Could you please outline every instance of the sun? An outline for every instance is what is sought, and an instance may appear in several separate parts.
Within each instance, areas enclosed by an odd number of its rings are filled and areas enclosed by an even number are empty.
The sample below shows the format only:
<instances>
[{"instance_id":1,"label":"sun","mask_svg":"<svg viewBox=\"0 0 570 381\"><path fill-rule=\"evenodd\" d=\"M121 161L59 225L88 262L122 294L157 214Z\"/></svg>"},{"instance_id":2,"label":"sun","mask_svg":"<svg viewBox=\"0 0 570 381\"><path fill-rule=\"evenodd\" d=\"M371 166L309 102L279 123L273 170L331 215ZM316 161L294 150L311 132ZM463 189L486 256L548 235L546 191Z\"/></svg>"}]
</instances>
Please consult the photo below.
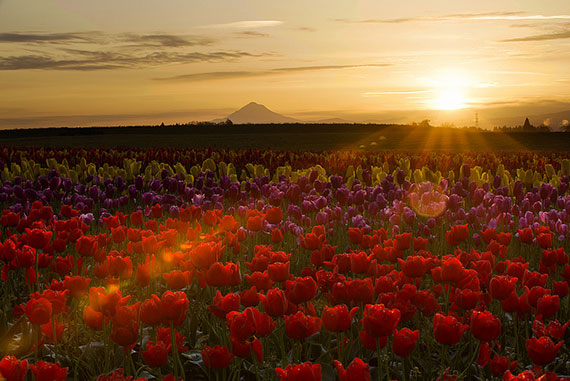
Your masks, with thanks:
<instances>
[{"instance_id":1,"label":"sun","mask_svg":"<svg viewBox=\"0 0 570 381\"><path fill-rule=\"evenodd\" d=\"M463 92L460 88L456 87L447 87L438 90L438 96L435 100L435 107L439 110L455 110L460 109L465 107L465 100Z\"/></svg>"},{"instance_id":2,"label":"sun","mask_svg":"<svg viewBox=\"0 0 570 381\"><path fill-rule=\"evenodd\" d=\"M470 82L468 74L462 71L453 69L449 69L440 73L432 82L434 97L432 101L433 107L439 110L457 110L467 107L466 95Z\"/></svg>"}]
</instances>

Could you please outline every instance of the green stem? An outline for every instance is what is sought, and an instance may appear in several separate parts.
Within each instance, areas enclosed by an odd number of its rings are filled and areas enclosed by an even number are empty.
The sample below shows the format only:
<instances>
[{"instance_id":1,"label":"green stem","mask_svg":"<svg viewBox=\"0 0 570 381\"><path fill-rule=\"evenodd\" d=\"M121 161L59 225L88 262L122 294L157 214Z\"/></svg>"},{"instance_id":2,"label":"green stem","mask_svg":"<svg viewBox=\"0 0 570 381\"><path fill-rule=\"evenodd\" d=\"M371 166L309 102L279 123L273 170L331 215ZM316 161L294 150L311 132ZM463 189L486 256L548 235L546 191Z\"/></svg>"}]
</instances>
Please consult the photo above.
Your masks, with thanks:
<instances>
[{"instance_id":1,"label":"green stem","mask_svg":"<svg viewBox=\"0 0 570 381\"><path fill-rule=\"evenodd\" d=\"M104 372L106 372L108 368L108 357L107 336L107 328L105 316L106 315L102 314L102 320L103 336L103 340L104 360Z\"/></svg>"},{"instance_id":2,"label":"green stem","mask_svg":"<svg viewBox=\"0 0 570 381\"><path fill-rule=\"evenodd\" d=\"M177 360L178 354L175 335L173 321L170 322L171 343L171 347L173 359L173 365L174 377L176 381L178 381L178 362Z\"/></svg>"},{"instance_id":3,"label":"green stem","mask_svg":"<svg viewBox=\"0 0 570 381\"><path fill-rule=\"evenodd\" d=\"M54 357L56 362L58 362L57 345L57 334L56 330L55 319L53 315L51 321L52 329L53 343Z\"/></svg>"},{"instance_id":4,"label":"green stem","mask_svg":"<svg viewBox=\"0 0 570 381\"><path fill-rule=\"evenodd\" d=\"M386 349L385 364L387 375L388 380L390 380L390 366L389 359L389 348L392 346L387 344Z\"/></svg>"},{"instance_id":5,"label":"green stem","mask_svg":"<svg viewBox=\"0 0 570 381\"><path fill-rule=\"evenodd\" d=\"M477 357L479 352L480 344L482 344L478 340L476 346L475 344L475 349L471 359L467 364L466 368L462 371L462 373L456 378L461 379L463 379L464 374L468 371L471 365L471 364L475 363Z\"/></svg>"},{"instance_id":6,"label":"green stem","mask_svg":"<svg viewBox=\"0 0 570 381\"><path fill-rule=\"evenodd\" d=\"M381 353L380 338L378 337L377 336L376 341L377 349L376 347L377 353L377 373L378 373L377 377L378 381L381 381L382 379L382 365L381 367L382 362L381 357Z\"/></svg>"},{"instance_id":7,"label":"green stem","mask_svg":"<svg viewBox=\"0 0 570 381\"><path fill-rule=\"evenodd\" d=\"M338 358L341 363L342 363L342 332L338 332L337 334L338 352Z\"/></svg>"},{"instance_id":8,"label":"green stem","mask_svg":"<svg viewBox=\"0 0 570 381\"><path fill-rule=\"evenodd\" d=\"M39 333L41 329L42 328L38 325L34 325L33 330L34 328L34 337L35 341L34 358L36 363L38 361L39 353L38 355L39 349Z\"/></svg>"},{"instance_id":9,"label":"green stem","mask_svg":"<svg viewBox=\"0 0 570 381\"><path fill-rule=\"evenodd\" d=\"M257 381L260 381L259 368L259 364L256 357L255 352L254 352L252 347L250 347L251 357L252 355L252 360L254 365L256 378Z\"/></svg>"},{"instance_id":10,"label":"green stem","mask_svg":"<svg viewBox=\"0 0 570 381\"><path fill-rule=\"evenodd\" d=\"M447 366L447 362L448 346L444 344L441 344L442 348L441 350L442 356L442 376Z\"/></svg>"},{"instance_id":11,"label":"green stem","mask_svg":"<svg viewBox=\"0 0 570 381\"><path fill-rule=\"evenodd\" d=\"M136 378L136 370L133 358L132 357L132 356L130 348L127 347L126 350L128 351L128 355L129 363L130 364L133 377Z\"/></svg>"}]
</instances>

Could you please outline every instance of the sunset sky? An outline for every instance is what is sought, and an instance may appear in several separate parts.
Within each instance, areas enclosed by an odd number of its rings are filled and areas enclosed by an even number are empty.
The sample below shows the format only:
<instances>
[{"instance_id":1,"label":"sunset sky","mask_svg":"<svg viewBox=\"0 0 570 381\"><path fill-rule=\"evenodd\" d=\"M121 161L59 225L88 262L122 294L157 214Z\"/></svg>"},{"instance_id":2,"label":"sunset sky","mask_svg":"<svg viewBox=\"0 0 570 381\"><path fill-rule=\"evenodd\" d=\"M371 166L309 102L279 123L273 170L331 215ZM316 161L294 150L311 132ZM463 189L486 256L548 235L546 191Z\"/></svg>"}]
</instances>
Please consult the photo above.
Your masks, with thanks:
<instances>
[{"instance_id":1,"label":"sunset sky","mask_svg":"<svg viewBox=\"0 0 570 381\"><path fill-rule=\"evenodd\" d=\"M495 117L542 114L570 109L570 0L469 1L331 1L105 0L0 0L0 128L45 126L180 123L224 117L252 100L264 104L275 112L305 120L338 117L353 121L407 122L429 118L441 123L471 124L477 111L482 126L490 125Z\"/></svg>"}]
</instances>

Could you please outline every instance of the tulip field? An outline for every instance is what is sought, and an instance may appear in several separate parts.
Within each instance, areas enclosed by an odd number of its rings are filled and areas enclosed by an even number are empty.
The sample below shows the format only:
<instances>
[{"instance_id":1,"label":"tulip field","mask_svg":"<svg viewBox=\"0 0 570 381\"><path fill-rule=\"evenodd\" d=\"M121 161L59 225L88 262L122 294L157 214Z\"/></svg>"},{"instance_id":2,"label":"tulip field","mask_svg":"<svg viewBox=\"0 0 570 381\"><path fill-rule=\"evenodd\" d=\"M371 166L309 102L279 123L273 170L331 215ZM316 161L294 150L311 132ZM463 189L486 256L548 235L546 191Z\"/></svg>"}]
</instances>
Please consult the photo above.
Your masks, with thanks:
<instances>
[{"instance_id":1,"label":"tulip field","mask_svg":"<svg viewBox=\"0 0 570 381\"><path fill-rule=\"evenodd\" d=\"M570 357L567 328L570 318L570 152L465 153L318 151L269 151L218 149L129 149L0 147L0 303L0 380L279 380L283 381L342 380L555 380L570 378Z\"/></svg>"}]
</instances>

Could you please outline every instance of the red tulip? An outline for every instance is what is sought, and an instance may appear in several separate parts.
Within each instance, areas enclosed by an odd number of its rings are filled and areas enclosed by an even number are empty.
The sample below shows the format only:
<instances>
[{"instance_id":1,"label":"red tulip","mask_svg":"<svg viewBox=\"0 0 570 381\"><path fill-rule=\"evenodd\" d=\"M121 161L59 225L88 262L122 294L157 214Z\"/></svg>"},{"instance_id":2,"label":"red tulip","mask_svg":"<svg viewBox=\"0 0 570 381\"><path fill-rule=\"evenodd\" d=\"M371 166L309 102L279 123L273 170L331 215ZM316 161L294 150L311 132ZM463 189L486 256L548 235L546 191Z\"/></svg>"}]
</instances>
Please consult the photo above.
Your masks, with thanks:
<instances>
[{"instance_id":1,"label":"red tulip","mask_svg":"<svg viewBox=\"0 0 570 381\"><path fill-rule=\"evenodd\" d=\"M454 299L454 303L460 308L467 310L475 308L480 298L481 294L479 291L475 292L468 289L455 289Z\"/></svg>"},{"instance_id":2,"label":"red tulip","mask_svg":"<svg viewBox=\"0 0 570 381\"><path fill-rule=\"evenodd\" d=\"M103 326L103 313L95 311L93 308L88 305L84 308L83 315L84 321L86 325L90 328L94 330L102 330Z\"/></svg>"},{"instance_id":3,"label":"red tulip","mask_svg":"<svg viewBox=\"0 0 570 381\"><path fill-rule=\"evenodd\" d=\"M405 261L399 258L398 257L398 262L403 273L410 278L419 278L423 276L426 270L426 262L424 257L418 256L408 256Z\"/></svg>"},{"instance_id":4,"label":"red tulip","mask_svg":"<svg viewBox=\"0 0 570 381\"><path fill-rule=\"evenodd\" d=\"M272 281L276 282L280 282L285 281L289 278L289 272L290 262L288 261L285 263L278 262L269 264L267 270L268 274Z\"/></svg>"},{"instance_id":5,"label":"red tulip","mask_svg":"<svg viewBox=\"0 0 570 381\"><path fill-rule=\"evenodd\" d=\"M12 356L5 356L0 362L0 377L6 378L6 381L22 381L25 379L28 368L28 364L26 360L19 361L16 357Z\"/></svg>"},{"instance_id":6,"label":"red tulip","mask_svg":"<svg viewBox=\"0 0 570 381\"><path fill-rule=\"evenodd\" d=\"M53 329L55 325L55 337L59 343L63 336L66 326L56 321L52 323L51 321L42 325L41 326L41 330L42 334L46 337L48 343L54 343L54 334Z\"/></svg>"},{"instance_id":7,"label":"red tulip","mask_svg":"<svg viewBox=\"0 0 570 381\"><path fill-rule=\"evenodd\" d=\"M533 337L526 341L526 346L527 352L532 362L537 365L545 365L553 362L557 355L559 350L564 343L564 341L560 341L556 346L553 341L547 336L544 336L539 338Z\"/></svg>"},{"instance_id":8,"label":"red tulip","mask_svg":"<svg viewBox=\"0 0 570 381\"><path fill-rule=\"evenodd\" d=\"M223 297L218 289L213 300L212 305L208 307L209 311L213 314L221 319L225 319L227 314L232 311L238 311L240 308L240 296L236 293L229 293Z\"/></svg>"},{"instance_id":9,"label":"red tulip","mask_svg":"<svg viewBox=\"0 0 570 381\"><path fill-rule=\"evenodd\" d=\"M394 238L394 247L398 250L404 251L408 249L410 247L411 243L411 233L400 233L402 234L397 234Z\"/></svg>"},{"instance_id":10,"label":"red tulip","mask_svg":"<svg viewBox=\"0 0 570 381\"><path fill-rule=\"evenodd\" d=\"M296 278L295 280L286 282L286 295L288 300L295 304L303 303L310 300L314 298L317 292L317 285L312 277L305 277L303 278Z\"/></svg>"},{"instance_id":11,"label":"red tulip","mask_svg":"<svg viewBox=\"0 0 570 381\"><path fill-rule=\"evenodd\" d=\"M260 301L260 299L259 295L255 286L252 286L251 288L244 290L239 293L240 302L242 306L249 307L254 307L258 305Z\"/></svg>"},{"instance_id":12,"label":"red tulip","mask_svg":"<svg viewBox=\"0 0 570 381\"><path fill-rule=\"evenodd\" d=\"M222 242L214 243L216 242L205 242L196 246L191 250L190 255L190 259L193 264L200 269L206 270L214 263L221 259L223 252Z\"/></svg>"},{"instance_id":13,"label":"red tulip","mask_svg":"<svg viewBox=\"0 0 570 381\"><path fill-rule=\"evenodd\" d=\"M26 304L25 308L25 312L28 319L32 324L41 325L46 323L50 321L52 313L52 304L47 298L41 297L37 299L32 299Z\"/></svg>"},{"instance_id":14,"label":"red tulip","mask_svg":"<svg viewBox=\"0 0 570 381\"><path fill-rule=\"evenodd\" d=\"M40 229L35 229L29 230L29 228L27 232L28 236L27 243L32 247L36 249L44 249L48 245L52 235L52 231L47 231Z\"/></svg>"},{"instance_id":15,"label":"red tulip","mask_svg":"<svg viewBox=\"0 0 570 381\"><path fill-rule=\"evenodd\" d=\"M118 306L112 320L112 331L110 337L116 343L124 347L128 347L134 344L138 337L139 330L138 319L138 305L132 305L130 306Z\"/></svg>"},{"instance_id":16,"label":"red tulip","mask_svg":"<svg viewBox=\"0 0 570 381\"><path fill-rule=\"evenodd\" d=\"M498 317L494 316L491 312L487 311L481 312L477 311L473 311L471 318L471 330L474 336L480 340L486 342L492 341L498 338L501 332L501 322Z\"/></svg>"},{"instance_id":17,"label":"red tulip","mask_svg":"<svg viewBox=\"0 0 570 381\"><path fill-rule=\"evenodd\" d=\"M434 317L433 323L433 327L435 339L439 342L443 344L449 345L453 345L457 343L461 338L465 330L467 330L469 326L464 325L457 321L456 317L450 316L445 316L441 314L437 313Z\"/></svg>"},{"instance_id":18,"label":"red tulip","mask_svg":"<svg viewBox=\"0 0 570 381\"><path fill-rule=\"evenodd\" d=\"M285 316L285 325L286 333L289 337L297 339L304 339L314 334L320 330L321 324L321 319L317 317L314 317L306 315L303 312L299 311L293 315L289 315Z\"/></svg>"},{"instance_id":19,"label":"red tulip","mask_svg":"<svg viewBox=\"0 0 570 381\"><path fill-rule=\"evenodd\" d=\"M393 344L392 346L394 353L401 357L405 357L409 355L415 349L417 341L419 337L419 330L415 330L413 331L407 328L404 328L400 330L395 330L393 338Z\"/></svg>"},{"instance_id":20,"label":"red tulip","mask_svg":"<svg viewBox=\"0 0 570 381\"><path fill-rule=\"evenodd\" d=\"M369 365L362 361L359 357L355 357L345 370L342 363L336 360L334 362L337 372L339 376L339 381L345 381L358 380L367 381L371 380L370 371Z\"/></svg>"},{"instance_id":21,"label":"red tulip","mask_svg":"<svg viewBox=\"0 0 570 381\"><path fill-rule=\"evenodd\" d=\"M270 278L267 270L261 272L258 271L254 272L250 275L244 275L247 281L250 286L254 286L261 291L265 291L271 288L274 282Z\"/></svg>"},{"instance_id":22,"label":"red tulip","mask_svg":"<svg viewBox=\"0 0 570 381\"><path fill-rule=\"evenodd\" d=\"M491 349L488 342L483 342L479 347L479 352L477 360L477 364L482 367L486 366L488 363L490 359Z\"/></svg>"},{"instance_id":23,"label":"red tulip","mask_svg":"<svg viewBox=\"0 0 570 381\"><path fill-rule=\"evenodd\" d=\"M251 337L255 333L255 328L251 321L248 319L246 314L235 311L231 311L233 312L228 313L226 317L227 324L230 330L230 335L238 340L238 341L243 342Z\"/></svg>"},{"instance_id":24,"label":"red tulip","mask_svg":"<svg viewBox=\"0 0 570 381\"><path fill-rule=\"evenodd\" d=\"M311 251L319 249L324 243L324 236L320 236L314 233L309 233L302 237L301 238L301 246L306 249Z\"/></svg>"},{"instance_id":25,"label":"red tulip","mask_svg":"<svg viewBox=\"0 0 570 381\"><path fill-rule=\"evenodd\" d=\"M352 321L358 310L358 306L349 311L346 305L342 304L331 307L324 306L321 318L324 328L329 331L336 332L344 332L350 329Z\"/></svg>"},{"instance_id":26,"label":"red tulip","mask_svg":"<svg viewBox=\"0 0 570 381\"><path fill-rule=\"evenodd\" d=\"M427 246L428 240L427 238L418 237L414 237L413 240L413 247L414 251L416 251L425 250Z\"/></svg>"},{"instance_id":27,"label":"red tulip","mask_svg":"<svg viewBox=\"0 0 570 381\"><path fill-rule=\"evenodd\" d=\"M458 258L454 257L450 257L442 262L441 269L441 277L443 281L452 282L458 282L464 279L465 274L465 270L462 263L460 262Z\"/></svg>"},{"instance_id":28,"label":"red tulip","mask_svg":"<svg viewBox=\"0 0 570 381\"><path fill-rule=\"evenodd\" d=\"M514 371L517 365L517 361L510 362L508 357L505 356L499 357L496 353L493 358L489 362L489 367L491 375L497 377L501 377L507 370Z\"/></svg>"},{"instance_id":29,"label":"red tulip","mask_svg":"<svg viewBox=\"0 0 570 381\"><path fill-rule=\"evenodd\" d=\"M79 298L87 294L91 280L92 279L81 276L66 276L64 282L64 287L70 291L69 295L75 298Z\"/></svg>"},{"instance_id":30,"label":"red tulip","mask_svg":"<svg viewBox=\"0 0 570 381\"><path fill-rule=\"evenodd\" d=\"M171 329L169 328L157 327L157 342L162 342L169 345L171 344ZM186 337L182 335L174 328L174 333L177 352L180 354L188 350L188 348L183 345Z\"/></svg>"},{"instance_id":31,"label":"red tulip","mask_svg":"<svg viewBox=\"0 0 570 381\"><path fill-rule=\"evenodd\" d=\"M283 234L282 230L278 228L274 228L272 231L271 239L272 243L279 243L283 241Z\"/></svg>"},{"instance_id":32,"label":"red tulip","mask_svg":"<svg viewBox=\"0 0 570 381\"><path fill-rule=\"evenodd\" d=\"M266 210L265 217L265 221L266 219L269 223L274 225L280 223L283 218L283 213L281 207L277 206L277 207L270 208Z\"/></svg>"},{"instance_id":33,"label":"red tulip","mask_svg":"<svg viewBox=\"0 0 570 381\"><path fill-rule=\"evenodd\" d=\"M554 316L558 311L560 304L560 299L558 295L544 295L538 299L537 304L537 313L543 316L543 318L548 319Z\"/></svg>"},{"instance_id":34,"label":"red tulip","mask_svg":"<svg viewBox=\"0 0 570 381\"><path fill-rule=\"evenodd\" d=\"M153 326L163 323L162 306L161 299L156 295L153 294L151 298L147 299L141 303L139 315L140 315L140 319L143 324Z\"/></svg>"},{"instance_id":35,"label":"red tulip","mask_svg":"<svg viewBox=\"0 0 570 381\"><path fill-rule=\"evenodd\" d=\"M275 370L279 381L320 381L322 376L321 375L321 365L317 363L318 364L313 364L309 362L305 362L305 363L297 365L289 365L284 369L280 368L276 368Z\"/></svg>"},{"instance_id":36,"label":"red tulip","mask_svg":"<svg viewBox=\"0 0 570 381\"><path fill-rule=\"evenodd\" d=\"M377 304L373 305L367 304L364 311L364 315L362 320L362 324L369 336L376 337L387 336L391 335L398 324L400 320L400 311L397 309L391 309L385 308L383 304Z\"/></svg>"},{"instance_id":37,"label":"red tulip","mask_svg":"<svg viewBox=\"0 0 570 381\"><path fill-rule=\"evenodd\" d=\"M144 223L142 211L136 211L130 214L130 221L132 225L137 226L139 226L143 224Z\"/></svg>"},{"instance_id":38,"label":"red tulip","mask_svg":"<svg viewBox=\"0 0 570 381\"><path fill-rule=\"evenodd\" d=\"M245 341L241 341L237 338L233 336L230 336L230 340L231 348L233 355L238 356L244 358L248 358L254 353L255 357L259 363L263 362L263 352L261 343L258 338L254 338Z\"/></svg>"},{"instance_id":39,"label":"red tulip","mask_svg":"<svg viewBox=\"0 0 570 381\"><path fill-rule=\"evenodd\" d=\"M144 362L150 367L158 367L162 366L166 364L168 360L168 355L172 344L167 344L159 341L155 344L153 341L149 341L146 346L145 350L141 352Z\"/></svg>"},{"instance_id":40,"label":"red tulip","mask_svg":"<svg viewBox=\"0 0 570 381\"><path fill-rule=\"evenodd\" d=\"M233 360L233 355L226 346L217 345L213 347L205 346L201 353L203 361L206 366L210 368L219 369L223 369L228 368Z\"/></svg>"},{"instance_id":41,"label":"red tulip","mask_svg":"<svg viewBox=\"0 0 570 381\"><path fill-rule=\"evenodd\" d=\"M164 273L163 276L169 288L175 290L179 290L187 286L190 281L190 271L183 272L179 270L174 270L169 273Z\"/></svg>"},{"instance_id":42,"label":"red tulip","mask_svg":"<svg viewBox=\"0 0 570 381\"><path fill-rule=\"evenodd\" d=\"M114 315L118 306L125 305L130 298L129 296L123 298L120 290L109 292L103 287L91 287L89 290L89 295L90 305L95 311L100 312L109 317Z\"/></svg>"},{"instance_id":43,"label":"red tulip","mask_svg":"<svg viewBox=\"0 0 570 381\"><path fill-rule=\"evenodd\" d=\"M50 363L39 360L36 364L30 364L30 367L36 381L65 381L67 378L68 368L61 368L60 363Z\"/></svg>"},{"instance_id":44,"label":"red tulip","mask_svg":"<svg viewBox=\"0 0 570 381\"><path fill-rule=\"evenodd\" d=\"M247 307L243 312L254 328L255 335L258 337L264 337L269 336L277 324L277 322L272 320L269 314L260 311L256 308L251 307Z\"/></svg>"},{"instance_id":45,"label":"red tulip","mask_svg":"<svg viewBox=\"0 0 570 381\"><path fill-rule=\"evenodd\" d=\"M350 270L357 274L363 274L367 272L370 267L371 261L372 256L369 257L365 252L362 251L358 253L353 253L349 254L350 262Z\"/></svg>"},{"instance_id":46,"label":"red tulip","mask_svg":"<svg viewBox=\"0 0 570 381\"><path fill-rule=\"evenodd\" d=\"M164 318L168 321L172 321L175 326L179 325L185 320L188 307L189 301L185 293L179 291L174 293L170 291L166 291L161 298L162 311Z\"/></svg>"},{"instance_id":47,"label":"red tulip","mask_svg":"<svg viewBox=\"0 0 570 381\"><path fill-rule=\"evenodd\" d=\"M491 296L495 299L499 300L503 300L507 298L511 295L515 288L518 279L508 276L499 275L494 277L490 281L489 288Z\"/></svg>"},{"instance_id":48,"label":"red tulip","mask_svg":"<svg viewBox=\"0 0 570 381\"><path fill-rule=\"evenodd\" d=\"M238 285L241 283L240 262L235 263L229 262L224 265L219 262L214 262L209 268L206 273L206 281L209 286L216 287L221 287L234 285Z\"/></svg>"},{"instance_id":49,"label":"red tulip","mask_svg":"<svg viewBox=\"0 0 570 381\"><path fill-rule=\"evenodd\" d=\"M455 246L464 241L469 237L469 232L467 223L464 225L457 225L451 226L451 230L446 232L446 239L447 243L451 246Z\"/></svg>"},{"instance_id":50,"label":"red tulip","mask_svg":"<svg viewBox=\"0 0 570 381\"><path fill-rule=\"evenodd\" d=\"M557 282L559 281L553 281L553 292L554 294L559 296L559 298L563 298L569 294L570 293L570 289L569 285L567 281L563 281Z\"/></svg>"},{"instance_id":51,"label":"red tulip","mask_svg":"<svg viewBox=\"0 0 570 381\"><path fill-rule=\"evenodd\" d=\"M288 308L288 301L286 297L284 292L279 289L273 288L268 291L266 295L262 297L261 301L264 309L268 314L274 317L283 316L286 312Z\"/></svg>"},{"instance_id":52,"label":"red tulip","mask_svg":"<svg viewBox=\"0 0 570 381\"><path fill-rule=\"evenodd\" d=\"M552 246L552 233L547 232L549 233L540 233L536 236L537 242L540 247L544 249L548 248Z\"/></svg>"}]
</instances>

